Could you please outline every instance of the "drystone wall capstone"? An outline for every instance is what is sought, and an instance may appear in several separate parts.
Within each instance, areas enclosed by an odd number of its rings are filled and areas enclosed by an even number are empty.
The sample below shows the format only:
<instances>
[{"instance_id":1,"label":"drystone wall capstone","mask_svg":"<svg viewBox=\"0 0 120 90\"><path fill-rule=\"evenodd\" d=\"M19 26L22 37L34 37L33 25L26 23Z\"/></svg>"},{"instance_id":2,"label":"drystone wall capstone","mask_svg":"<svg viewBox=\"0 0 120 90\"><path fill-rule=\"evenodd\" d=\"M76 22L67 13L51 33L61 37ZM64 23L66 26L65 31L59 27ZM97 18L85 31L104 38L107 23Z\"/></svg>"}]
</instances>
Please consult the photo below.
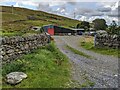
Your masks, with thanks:
<instances>
[{"instance_id":1,"label":"drystone wall capstone","mask_svg":"<svg viewBox=\"0 0 120 90\"><path fill-rule=\"evenodd\" d=\"M115 48L119 48L120 46L120 36L116 35L96 35L95 40L95 46L98 47L104 47Z\"/></svg>"},{"instance_id":2,"label":"drystone wall capstone","mask_svg":"<svg viewBox=\"0 0 120 90\"><path fill-rule=\"evenodd\" d=\"M48 41L48 38L46 34L33 34L35 35L24 36L20 36L6 37L2 37L2 42L1 49L2 47L1 54L2 62L3 64L14 60L17 58L18 58L24 54L25 54L29 53L35 49L37 49L39 47L46 45Z\"/></svg>"}]
</instances>

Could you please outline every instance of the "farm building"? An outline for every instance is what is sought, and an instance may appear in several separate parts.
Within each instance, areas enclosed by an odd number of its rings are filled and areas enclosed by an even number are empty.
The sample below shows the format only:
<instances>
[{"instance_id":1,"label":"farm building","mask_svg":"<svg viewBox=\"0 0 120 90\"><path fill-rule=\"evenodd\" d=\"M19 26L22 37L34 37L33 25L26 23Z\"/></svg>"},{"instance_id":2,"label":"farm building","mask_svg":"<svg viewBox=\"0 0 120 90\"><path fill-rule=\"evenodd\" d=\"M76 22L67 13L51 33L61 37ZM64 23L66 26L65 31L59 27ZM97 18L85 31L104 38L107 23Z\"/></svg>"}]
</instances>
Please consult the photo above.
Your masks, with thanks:
<instances>
[{"instance_id":1,"label":"farm building","mask_svg":"<svg viewBox=\"0 0 120 90\"><path fill-rule=\"evenodd\" d=\"M71 29L75 31L77 35L82 35L85 31L85 29L81 28L77 29Z\"/></svg>"},{"instance_id":2,"label":"farm building","mask_svg":"<svg viewBox=\"0 0 120 90\"><path fill-rule=\"evenodd\" d=\"M54 35L55 34L54 31L54 25L46 25L42 27L44 31L50 34L50 35Z\"/></svg>"},{"instance_id":3,"label":"farm building","mask_svg":"<svg viewBox=\"0 0 120 90\"><path fill-rule=\"evenodd\" d=\"M85 31L82 29L73 29L65 28L60 26L52 25L45 25L47 26L43 26L44 31L50 34L51 35L73 35L80 34L78 33Z\"/></svg>"}]
</instances>

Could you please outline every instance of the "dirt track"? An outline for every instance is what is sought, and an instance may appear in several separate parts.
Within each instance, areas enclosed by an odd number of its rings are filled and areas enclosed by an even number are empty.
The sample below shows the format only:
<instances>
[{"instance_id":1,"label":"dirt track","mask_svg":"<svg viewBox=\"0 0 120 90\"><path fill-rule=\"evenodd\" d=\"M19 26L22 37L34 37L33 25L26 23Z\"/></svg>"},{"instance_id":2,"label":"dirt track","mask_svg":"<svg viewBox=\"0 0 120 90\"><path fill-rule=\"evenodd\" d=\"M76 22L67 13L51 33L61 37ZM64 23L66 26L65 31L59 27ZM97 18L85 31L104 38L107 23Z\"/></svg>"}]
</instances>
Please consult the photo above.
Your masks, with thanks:
<instances>
[{"instance_id":1,"label":"dirt track","mask_svg":"<svg viewBox=\"0 0 120 90\"><path fill-rule=\"evenodd\" d=\"M69 58L72 65L72 80L76 81L77 82L81 85L85 83L86 82L88 82L88 80L95 83L94 86L89 86L87 87L102 88L117 88L118 86L118 58L117 58L110 56L98 54L91 51L86 50L80 47L79 45L80 39L82 37L78 36L54 36L55 41L57 46L60 50L62 52ZM75 54L66 48L66 45L68 45L80 51L84 52L84 53L93 57L93 59L91 59Z\"/></svg>"}]
</instances>

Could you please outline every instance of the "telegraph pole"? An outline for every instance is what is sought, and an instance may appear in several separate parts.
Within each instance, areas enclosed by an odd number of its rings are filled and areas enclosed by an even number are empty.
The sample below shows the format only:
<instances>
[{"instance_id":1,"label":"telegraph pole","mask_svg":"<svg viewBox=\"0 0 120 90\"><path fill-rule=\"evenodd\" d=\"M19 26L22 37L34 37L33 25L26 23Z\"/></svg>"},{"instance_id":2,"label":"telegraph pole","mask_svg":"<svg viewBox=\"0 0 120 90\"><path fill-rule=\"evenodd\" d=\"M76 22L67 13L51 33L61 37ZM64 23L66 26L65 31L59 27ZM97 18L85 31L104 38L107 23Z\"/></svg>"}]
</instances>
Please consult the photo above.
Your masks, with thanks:
<instances>
[{"instance_id":1,"label":"telegraph pole","mask_svg":"<svg viewBox=\"0 0 120 90\"><path fill-rule=\"evenodd\" d=\"M13 4L11 7L12 7L12 15L13 13L13 6L14 8Z\"/></svg>"},{"instance_id":2,"label":"telegraph pole","mask_svg":"<svg viewBox=\"0 0 120 90\"><path fill-rule=\"evenodd\" d=\"M75 18L75 11L74 13L74 20Z\"/></svg>"}]
</instances>

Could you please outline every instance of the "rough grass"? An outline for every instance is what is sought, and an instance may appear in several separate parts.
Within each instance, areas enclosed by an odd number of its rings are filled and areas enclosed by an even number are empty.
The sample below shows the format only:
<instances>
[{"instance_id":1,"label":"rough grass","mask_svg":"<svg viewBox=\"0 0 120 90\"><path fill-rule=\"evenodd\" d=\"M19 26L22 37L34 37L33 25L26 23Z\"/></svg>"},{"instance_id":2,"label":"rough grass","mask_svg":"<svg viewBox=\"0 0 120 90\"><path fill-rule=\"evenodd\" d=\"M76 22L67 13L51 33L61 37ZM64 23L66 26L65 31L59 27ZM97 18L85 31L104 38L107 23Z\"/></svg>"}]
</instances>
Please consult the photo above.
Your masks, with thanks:
<instances>
[{"instance_id":1,"label":"rough grass","mask_svg":"<svg viewBox=\"0 0 120 90\"><path fill-rule=\"evenodd\" d=\"M61 88L70 87L68 83L69 83L70 77L70 65L68 61L68 58L64 55L55 47L54 43L51 43L51 44L44 47L40 48L37 50L33 51L33 53L26 55L25 55L21 58L16 60L11 63L4 65L2 71L3 78L5 77L5 75L11 72L16 71L20 71L25 72L28 76L28 78L22 81L20 84L13 86L10 85L5 83L3 79L3 88Z\"/></svg>"},{"instance_id":2,"label":"rough grass","mask_svg":"<svg viewBox=\"0 0 120 90\"><path fill-rule=\"evenodd\" d=\"M92 57L82 52L71 47L67 45L66 47L74 53L85 57L88 58L92 59Z\"/></svg>"},{"instance_id":3,"label":"rough grass","mask_svg":"<svg viewBox=\"0 0 120 90\"><path fill-rule=\"evenodd\" d=\"M88 50L95 51L93 52L99 53L105 55L111 55L116 57L120 57L120 51L118 49L106 48L102 48L94 47L93 37L86 37L88 38L84 37L84 39L83 37L80 43L80 46Z\"/></svg>"},{"instance_id":4,"label":"rough grass","mask_svg":"<svg viewBox=\"0 0 120 90\"><path fill-rule=\"evenodd\" d=\"M30 32L26 29L29 28L31 26L40 26L40 27L44 25L53 24L66 27L73 27L74 25L74 27L81 21L71 19L66 17L56 15L40 11L38 11L22 8L14 7L14 12L12 15L11 11L11 7L6 6L2 6L2 22L3 36L9 35L7 34L10 33L14 33L14 32L16 33L17 31L18 34L22 32L23 31ZM32 16L36 18L38 19L36 20L28 20L27 18L28 16ZM18 21L20 20L26 20L24 21ZM10 36L11 36L15 34L10 34ZM17 19L17 22L14 22L12 21L16 21ZM24 34L23 32L22 34Z\"/></svg>"},{"instance_id":5,"label":"rough grass","mask_svg":"<svg viewBox=\"0 0 120 90\"><path fill-rule=\"evenodd\" d=\"M82 89L84 87L93 87L95 84L95 82L91 82L93 81L89 80L88 75L87 77L85 73L82 77L85 81L83 84L81 84Z\"/></svg>"},{"instance_id":6,"label":"rough grass","mask_svg":"<svg viewBox=\"0 0 120 90\"><path fill-rule=\"evenodd\" d=\"M22 16L18 14L14 14L7 12L3 12L2 14L2 18L3 22L6 21L6 22L18 20L23 20L27 18L24 16Z\"/></svg>"},{"instance_id":7,"label":"rough grass","mask_svg":"<svg viewBox=\"0 0 120 90\"><path fill-rule=\"evenodd\" d=\"M92 87L96 84L95 83L90 81L87 81L81 85L82 88L87 87Z\"/></svg>"}]
</instances>

